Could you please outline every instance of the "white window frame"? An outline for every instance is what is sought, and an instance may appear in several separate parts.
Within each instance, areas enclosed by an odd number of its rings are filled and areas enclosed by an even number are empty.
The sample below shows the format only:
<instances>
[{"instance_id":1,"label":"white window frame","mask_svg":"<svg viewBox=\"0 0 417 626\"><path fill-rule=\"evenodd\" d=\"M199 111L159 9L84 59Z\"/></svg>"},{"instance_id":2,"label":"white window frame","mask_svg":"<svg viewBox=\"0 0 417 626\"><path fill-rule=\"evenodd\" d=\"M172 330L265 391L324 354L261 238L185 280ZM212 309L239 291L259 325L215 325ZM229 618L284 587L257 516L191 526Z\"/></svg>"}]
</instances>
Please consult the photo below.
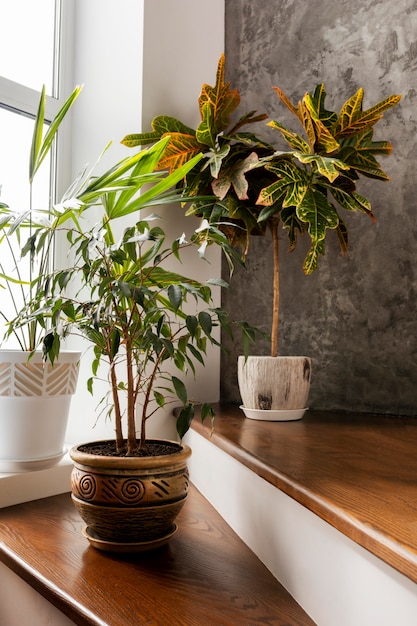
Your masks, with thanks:
<instances>
[{"instance_id":1,"label":"white window frame","mask_svg":"<svg viewBox=\"0 0 417 626\"><path fill-rule=\"evenodd\" d=\"M55 0L55 27L58 34L55 38L55 49L53 75L53 95L46 95L45 114L45 121L51 121L75 86L72 85L73 69L74 29L74 8L73 3L66 0ZM4 77L0 76L0 106L30 117L35 118L41 92L42 85L36 90ZM53 200L66 189L70 176L70 137L71 129L69 123L60 128L51 164L51 196Z\"/></svg>"}]
</instances>

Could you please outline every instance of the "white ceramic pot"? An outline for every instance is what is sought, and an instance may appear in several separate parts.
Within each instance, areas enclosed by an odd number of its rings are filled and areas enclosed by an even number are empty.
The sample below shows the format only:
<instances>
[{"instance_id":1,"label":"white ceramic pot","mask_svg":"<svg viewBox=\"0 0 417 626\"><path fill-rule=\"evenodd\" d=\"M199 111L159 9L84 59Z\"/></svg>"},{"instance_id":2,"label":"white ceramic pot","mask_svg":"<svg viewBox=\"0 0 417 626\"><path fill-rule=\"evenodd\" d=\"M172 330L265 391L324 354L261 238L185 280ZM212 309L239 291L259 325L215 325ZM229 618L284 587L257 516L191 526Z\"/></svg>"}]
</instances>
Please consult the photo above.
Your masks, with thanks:
<instances>
[{"instance_id":1,"label":"white ceramic pot","mask_svg":"<svg viewBox=\"0 0 417 626\"><path fill-rule=\"evenodd\" d=\"M81 352L61 352L59 359L53 366L49 363L44 363L41 354L36 354L27 362L28 354L17 350L0 350L0 472L24 471L34 469L43 469L57 463L65 453L64 444L71 398L76 389Z\"/></svg>"},{"instance_id":2,"label":"white ceramic pot","mask_svg":"<svg viewBox=\"0 0 417 626\"><path fill-rule=\"evenodd\" d=\"M311 358L303 356L287 356L281 357L251 356L245 361L244 356L239 356L238 361L238 378L239 388L242 400L242 408L247 416L253 419L270 420L276 421L301 419L307 407L311 376Z\"/></svg>"}]
</instances>

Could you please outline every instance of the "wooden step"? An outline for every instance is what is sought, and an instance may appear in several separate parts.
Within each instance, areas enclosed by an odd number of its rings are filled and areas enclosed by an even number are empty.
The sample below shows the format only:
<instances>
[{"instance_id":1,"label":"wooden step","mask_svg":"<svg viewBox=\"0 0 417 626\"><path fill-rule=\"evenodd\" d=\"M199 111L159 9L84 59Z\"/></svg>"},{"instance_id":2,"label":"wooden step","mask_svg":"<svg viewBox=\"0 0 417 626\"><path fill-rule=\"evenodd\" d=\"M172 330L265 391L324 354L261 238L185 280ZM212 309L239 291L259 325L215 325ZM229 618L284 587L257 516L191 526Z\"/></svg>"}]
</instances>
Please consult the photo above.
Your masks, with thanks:
<instances>
[{"instance_id":1,"label":"wooden step","mask_svg":"<svg viewBox=\"0 0 417 626\"><path fill-rule=\"evenodd\" d=\"M256 421L245 418L242 412L236 405L214 405L216 415L214 432L210 423L195 419L192 424L193 429L247 467L314 513L348 537L417 583L417 418L334 412L308 411L302 420L293 422L278 422Z\"/></svg>"},{"instance_id":2,"label":"wooden step","mask_svg":"<svg viewBox=\"0 0 417 626\"><path fill-rule=\"evenodd\" d=\"M155 626L254 626L261 624L308 626L314 623L295 601L197 490L193 487L178 520L178 531L166 546L154 552L121 557L102 553L91 547L81 534L82 524L68 493L6 508L0 510L0 560L76 624L83 626L139 626L146 623ZM11 602L24 602L24 598L12 597ZM1 626L10 626L2 621Z\"/></svg>"},{"instance_id":3,"label":"wooden step","mask_svg":"<svg viewBox=\"0 0 417 626\"><path fill-rule=\"evenodd\" d=\"M247 419L236 405L215 405L216 415L213 432L210 421L194 420L186 442L194 449L189 465L193 482L234 530L320 626L393 626L415 626L417 611L417 419L351 413L308 411L302 420L291 422L264 422Z\"/></svg>"}]
</instances>

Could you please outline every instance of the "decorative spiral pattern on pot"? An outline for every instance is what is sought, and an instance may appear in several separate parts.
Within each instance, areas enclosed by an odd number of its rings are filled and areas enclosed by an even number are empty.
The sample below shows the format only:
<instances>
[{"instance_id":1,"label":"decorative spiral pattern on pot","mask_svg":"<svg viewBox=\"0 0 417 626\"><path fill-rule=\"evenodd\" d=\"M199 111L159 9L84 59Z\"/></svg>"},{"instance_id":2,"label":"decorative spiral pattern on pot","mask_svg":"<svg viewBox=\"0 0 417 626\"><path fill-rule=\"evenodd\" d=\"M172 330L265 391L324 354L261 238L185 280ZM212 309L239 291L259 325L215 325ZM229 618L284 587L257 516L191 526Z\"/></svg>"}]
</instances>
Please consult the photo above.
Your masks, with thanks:
<instances>
[{"instance_id":1,"label":"decorative spiral pattern on pot","mask_svg":"<svg viewBox=\"0 0 417 626\"><path fill-rule=\"evenodd\" d=\"M136 503L140 501L144 496L145 490L144 484L139 479L125 479L120 485L120 494L122 501L128 504Z\"/></svg>"},{"instance_id":2,"label":"decorative spiral pattern on pot","mask_svg":"<svg viewBox=\"0 0 417 626\"><path fill-rule=\"evenodd\" d=\"M87 474L81 474L78 478L77 483L77 489L81 497L87 500L91 500L95 497L97 489L97 484L95 479L93 475Z\"/></svg>"}]
</instances>

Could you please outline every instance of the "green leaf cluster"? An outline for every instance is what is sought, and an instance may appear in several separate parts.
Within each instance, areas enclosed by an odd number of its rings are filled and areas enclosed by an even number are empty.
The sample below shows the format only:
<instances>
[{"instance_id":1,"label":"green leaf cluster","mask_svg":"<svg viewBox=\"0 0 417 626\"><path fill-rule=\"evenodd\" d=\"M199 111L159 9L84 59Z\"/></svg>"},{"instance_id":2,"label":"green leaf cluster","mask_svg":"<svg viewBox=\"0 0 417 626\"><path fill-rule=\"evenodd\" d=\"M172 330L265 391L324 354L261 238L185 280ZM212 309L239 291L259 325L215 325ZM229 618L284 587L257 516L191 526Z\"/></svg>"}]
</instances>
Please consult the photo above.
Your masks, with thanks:
<instances>
[{"instance_id":1,"label":"green leaf cluster","mask_svg":"<svg viewBox=\"0 0 417 626\"><path fill-rule=\"evenodd\" d=\"M249 243L248 234L254 231L264 232L264 225L257 222L258 209L256 203L260 190L273 179L265 167L253 174L260 157L274 154L274 149L270 144L252 133L242 131L243 127L264 121L268 116L251 111L234 122L233 117L240 103L240 94L225 81L225 58L222 54L218 64L215 86L203 84L198 100L201 122L194 130L171 116L161 115L153 118L151 132L129 134L121 141L125 146L132 147L147 145L168 136L169 140L165 153L157 165L158 169L173 172L199 153L203 157L200 163L188 173L182 184L187 186L188 194L198 196L188 209L188 214L206 218L213 224L219 224L233 246L241 248L244 255Z\"/></svg>"},{"instance_id":2,"label":"green leaf cluster","mask_svg":"<svg viewBox=\"0 0 417 626\"><path fill-rule=\"evenodd\" d=\"M272 234L274 275L273 316L271 339L272 355L276 355L278 326L279 280L278 228L282 226L287 237L290 251L296 248L299 235L307 235L311 244L303 264L304 274L311 274L318 266L319 257L325 253L325 242L328 231L335 231L343 254L348 250L348 229L342 217L343 210L360 212L375 220L370 201L358 191L357 186L361 176L382 181L389 180L376 158L390 154L392 147L389 141L374 139L374 127L387 110L399 103L400 95L390 96L367 109L363 105L365 91L361 88L346 101L338 113L327 108L324 84L320 84L310 93L306 93L300 102L294 105L279 87L273 87L280 100L296 118L302 129L301 134L272 119L267 124L278 132L284 149L278 149L252 133L242 132L242 127L268 118L253 111L240 117L233 126L233 121L241 96L225 80L225 58L223 54L218 63L215 86L203 85L198 102L201 118L200 126L194 130L172 117L161 115L153 119L151 132L127 135L122 142L129 147L149 144L165 136L171 136L166 152L156 167L174 171L197 153L204 157L187 175L183 183L196 198L186 210L186 214L200 216L218 227L244 261L252 235ZM234 258L228 258L232 270Z\"/></svg>"},{"instance_id":3,"label":"green leaf cluster","mask_svg":"<svg viewBox=\"0 0 417 626\"><path fill-rule=\"evenodd\" d=\"M327 110L325 103L326 95L324 84L319 84L312 93L307 93L296 107L278 87L274 88L280 99L297 118L304 132L304 137L289 130L277 121L271 121L267 124L278 131L289 147L290 151L278 151L272 156L262 160L267 169L275 174L276 180L260 192L257 203L263 207L258 216L258 221L262 223L278 218L287 230L291 249L295 248L298 233L310 235L311 243L304 265L305 274L310 274L317 268L319 255L325 252L325 239L328 229L336 230L343 255L349 246L347 229L340 215L340 208L350 211L359 211L374 219L370 201L357 192L357 183L361 175L378 180L387 181L388 177L375 157L390 154L392 147L389 141L373 141L374 125L382 118L385 111L398 103L401 96L390 96L368 109L363 108L364 92L361 88L345 102L339 113Z\"/></svg>"}]
</instances>

